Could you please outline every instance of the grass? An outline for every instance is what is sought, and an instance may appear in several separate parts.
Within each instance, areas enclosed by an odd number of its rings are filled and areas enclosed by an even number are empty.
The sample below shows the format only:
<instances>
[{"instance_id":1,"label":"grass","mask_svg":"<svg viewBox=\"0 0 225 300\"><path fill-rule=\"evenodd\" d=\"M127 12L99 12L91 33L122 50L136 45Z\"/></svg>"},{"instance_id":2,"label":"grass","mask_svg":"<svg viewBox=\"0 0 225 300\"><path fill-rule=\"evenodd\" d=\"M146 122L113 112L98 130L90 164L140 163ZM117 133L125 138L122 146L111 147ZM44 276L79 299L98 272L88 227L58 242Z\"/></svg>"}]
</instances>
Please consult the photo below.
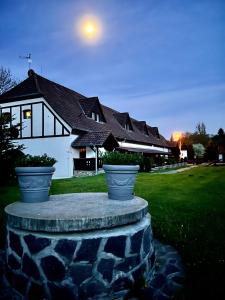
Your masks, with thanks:
<instances>
[{"instance_id":1,"label":"grass","mask_svg":"<svg viewBox=\"0 0 225 300\"><path fill-rule=\"evenodd\" d=\"M176 174L147 174L143 173L138 175L135 191L135 194L146 199L149 203L149 211L152 217L153 232L156 238L163 242L174 246L179 252L182 257L186 268L187 276L186 284L183 299L222 299L225 291L224 285L225 275L225 167L199 167ZM104 175L99 175L94 177L90 177L61 180L53 180L51 194L69 193L76 192L105 192L106 190ZM0 189L0 218L2 219L4 206L18 199L19 195L17 186L5 187ZM3 232L3 226L2 224L1 233Z\"/></svg>"}]
</instances>

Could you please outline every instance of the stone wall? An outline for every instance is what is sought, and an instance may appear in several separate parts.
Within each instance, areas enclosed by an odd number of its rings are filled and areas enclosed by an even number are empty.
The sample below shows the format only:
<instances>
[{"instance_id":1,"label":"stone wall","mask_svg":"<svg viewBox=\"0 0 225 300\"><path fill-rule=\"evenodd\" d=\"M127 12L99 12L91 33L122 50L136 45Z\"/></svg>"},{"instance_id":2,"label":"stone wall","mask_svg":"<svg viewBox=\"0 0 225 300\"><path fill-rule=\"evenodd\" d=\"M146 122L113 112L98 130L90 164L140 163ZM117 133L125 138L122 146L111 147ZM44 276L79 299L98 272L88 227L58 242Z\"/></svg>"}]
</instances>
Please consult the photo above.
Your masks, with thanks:
<instances>
[{"instance_id":1,"label":"stone wall","mask_svg":"<svg viewBox=\"0 0 225 300\"><path fill-rule=\"evenodd\" d=\"M8 227L7 230L7 262L8 266L7 277L15 291L20 295L22 299L64 299L68 300L73 299L124 299L125 295L138 283L148 282L151 278L154 268L155 254L152 235L150 216L148 215L138 222L130 225L104 230L100 230L78 233L50 233L41 233L18 230Z\"/></svg>"},{"instance_id":2,"label":"stone wall","mask_svg":"<svg viewBox=\"0 0 225 300\"><path fill-rule=\"evenodd\" d=\"M187 166L187 162L180 162L182 163L177 163L169 165L165 165L152 168L151 171L155 171L167 169L171 169L185 167Z\"/></svg>"}]
</instances>

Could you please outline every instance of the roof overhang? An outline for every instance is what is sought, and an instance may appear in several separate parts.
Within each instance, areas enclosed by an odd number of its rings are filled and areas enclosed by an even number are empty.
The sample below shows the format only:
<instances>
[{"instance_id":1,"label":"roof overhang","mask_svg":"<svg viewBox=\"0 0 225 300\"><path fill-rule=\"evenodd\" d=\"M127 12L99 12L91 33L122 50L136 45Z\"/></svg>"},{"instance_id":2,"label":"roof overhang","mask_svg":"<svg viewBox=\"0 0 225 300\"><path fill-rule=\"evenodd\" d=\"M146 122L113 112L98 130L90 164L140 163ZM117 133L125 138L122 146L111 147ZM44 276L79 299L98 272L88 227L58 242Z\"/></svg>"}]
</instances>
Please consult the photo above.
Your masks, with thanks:
<instances>
[{"instance_id":1,"label":"roof overhang","mask_svg":"<svg viewBox=\"0 0 225 300\"><path fill-rule=\"evenodd\" d=\"M119 147L118 150L123 150L131 152L142 153L157 154L165 155L169 155L171 153L164 151L152 149L134 148L128 147Z\"/></svg>"},{"instance_id":2,"label":"roof overhang","mask_svg":"<svg viewBox=\"0 0 225 300\"><path fill-rule=\"evenodd\" d=\"M76 139L72 142L71 146L74 148L85 147L93 147L93 146L109 148L114 148L112 149L119 147L119 145L115 137L113 136L111 132L89 132L81 135Z\"/></svg>"},{"instance_id":3,"label":"roof overhang","mask_svg":"<svg viewBox=\"0 0 225 300\"><path fill-rule=\"evenodd\" d=\"M43 94L41 93L33 93L31 94L23 95L11 97L7 98L8 97L4 98L5 97L0 98L0 104L3 103L7 103L19 101L30 99L38 98L43 96Z\"/></svg>"}]
</instances>

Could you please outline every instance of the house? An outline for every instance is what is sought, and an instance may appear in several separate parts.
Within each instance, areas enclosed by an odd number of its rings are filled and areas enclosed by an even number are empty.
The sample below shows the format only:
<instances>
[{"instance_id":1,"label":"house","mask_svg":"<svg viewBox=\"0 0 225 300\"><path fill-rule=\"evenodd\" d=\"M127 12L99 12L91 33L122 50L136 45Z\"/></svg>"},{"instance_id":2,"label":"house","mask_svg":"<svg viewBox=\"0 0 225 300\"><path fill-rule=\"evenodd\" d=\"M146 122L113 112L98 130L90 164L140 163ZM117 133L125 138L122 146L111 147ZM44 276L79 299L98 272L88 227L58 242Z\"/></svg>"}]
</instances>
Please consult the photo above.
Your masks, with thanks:
<instances>
[{"instance_id":1,"label":"house","mask_svg":"<svg viewBox=\"0 0 225 300\"><path fill-rule=\"evenodd\" d=\"M19 134L15 142L22 144L26 147L25 152L34 155L40 155L45 153L57 159L55 178L65 178L73 176L75 171L80 170L93 170L100 166L99 151L112 150L116 148L121 151L138 152L148 156L155 155L168 155L170 152L170 144L159 132L157 127L151 127L144 121L138 121L131 117L128 112L119 112L101 104L98 97L94 97L88 98L70 89L49 80L37 74L32 70L28 70L28 77L15 87L0 96L0 113L5 114L9 114L14 117L13 123L21 123Z\"/></svg>"}]
</instances>

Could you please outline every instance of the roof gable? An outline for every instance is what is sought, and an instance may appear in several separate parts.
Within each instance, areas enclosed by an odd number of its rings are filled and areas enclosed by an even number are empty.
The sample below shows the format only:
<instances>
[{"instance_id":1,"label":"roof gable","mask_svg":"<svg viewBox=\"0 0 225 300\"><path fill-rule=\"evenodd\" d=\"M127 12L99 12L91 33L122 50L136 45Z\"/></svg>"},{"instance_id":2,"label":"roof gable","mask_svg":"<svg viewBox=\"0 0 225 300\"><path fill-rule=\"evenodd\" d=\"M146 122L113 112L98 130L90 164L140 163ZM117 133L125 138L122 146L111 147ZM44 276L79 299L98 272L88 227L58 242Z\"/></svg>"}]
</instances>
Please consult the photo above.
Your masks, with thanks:
<instances>
[{"instance_id":1,"label":"roof gable","mask_svg":"<svg viewBox=\"0 0 225 300\"><path fill-rule=\"evenodd\" d=\"M92 115L92 113L96 113L99 114L100 118L101 121L105 122L105 120L104 113L103 113L101 105L99 100L98 97L91 97L87 98L84 98L79 100L79 102L86 116L88 116L90 119Z\"/></svg>"},{"instance_id":2,"label":"roof gable","mask_svg":"<svg viewBox=\"0 0 225 300\"><path fill-rule=\"evenodd\" d=\"M129 128L129 130L133 130L133 128L130 117L128 112L121 113L117 112L113 114L115 115L114 116L123 128L127 129L127 125Z\"/></svg>"},{"instance_id":3,"label":"roof gable","mask_svg":"<svg viewBox=\"0 0 225 300\"><path fill-rule=\"evenodd\" d=\"M72 142L71 146L75 148L79 147L90 146L97 146L102 147L106 146L114 148L118 147L119 145L112 133L108 131L104 131L106 132L91 132L85 133L79 136L76 140Z\"/></svg>"},{"instance_id":4,"label":"roof gable","mask_svg":"<svg viewBox=\"0 0 225 300\"><path fill-rule=\"evenodd\" d=\"M134 122L136 126L139 130L140 132L146 135L150 135L149 134L146 122L144 121L134 121Z\"/></svg>"},{"instance_id":5,"label":"roof gable","mask_svg":"<svg viewBox=\"0 0 225 300\"><path fill-rule=\"evenodd\" d=\"M19 99L23 98L27 98L30 96L34 97L34 95L38 96L39 94L39 97L41 93L37 84L36 78L34 76L30 76L25 80L21 82L13 88L1 95L0 96L0 103L18 101L18 97Z\"/></svg>"}]
</instances>

